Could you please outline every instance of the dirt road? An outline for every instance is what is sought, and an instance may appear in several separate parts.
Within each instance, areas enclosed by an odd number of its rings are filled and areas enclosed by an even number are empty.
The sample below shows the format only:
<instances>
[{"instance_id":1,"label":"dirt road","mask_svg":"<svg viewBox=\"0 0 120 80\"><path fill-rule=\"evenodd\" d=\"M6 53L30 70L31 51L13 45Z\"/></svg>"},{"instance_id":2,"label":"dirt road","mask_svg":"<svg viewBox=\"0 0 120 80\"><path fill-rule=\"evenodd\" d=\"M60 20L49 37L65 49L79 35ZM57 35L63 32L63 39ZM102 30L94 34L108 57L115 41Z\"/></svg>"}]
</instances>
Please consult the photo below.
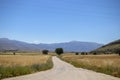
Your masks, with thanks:
<instances>
[{"instance_id":1,"label":"dirt road","mask_svg":"<svg viewBox=\"0 0 120 80\"><path fill-rule=\"evenodd\" d=\"M22 76L10 78L4 79L5 80L120 80L120 78L113 77L108 75L103 74L88 70L80 68L76 68L73 66L63 61L62 61L56 57L53 57L53 59L54 67L50 70L40 72L32 74Z\"/></svg>"}]
</instances>

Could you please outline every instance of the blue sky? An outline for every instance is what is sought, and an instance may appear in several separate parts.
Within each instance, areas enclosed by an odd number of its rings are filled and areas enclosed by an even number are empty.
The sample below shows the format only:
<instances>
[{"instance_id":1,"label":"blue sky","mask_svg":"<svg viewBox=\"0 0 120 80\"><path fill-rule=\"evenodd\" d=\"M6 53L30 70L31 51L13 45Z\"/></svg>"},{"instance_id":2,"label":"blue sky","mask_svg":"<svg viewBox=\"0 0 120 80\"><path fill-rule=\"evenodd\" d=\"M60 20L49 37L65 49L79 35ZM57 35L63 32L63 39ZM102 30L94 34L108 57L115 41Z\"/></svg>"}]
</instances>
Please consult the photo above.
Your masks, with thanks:
<instances>
[{"instance_id":1,"label":"blue sky","mask_svg":"<svg viewBox=\"0 0 120 80\"><path fill-rule=\"evenodd\" d=\"M64 42L76 40L77 41L83 41L92 42L103 43L105 44L115 40L120 39L120 0L0 0L0 38L4 38L3 37L22 41L34 43L49 43Z\"/></svg>"}]
</instances>

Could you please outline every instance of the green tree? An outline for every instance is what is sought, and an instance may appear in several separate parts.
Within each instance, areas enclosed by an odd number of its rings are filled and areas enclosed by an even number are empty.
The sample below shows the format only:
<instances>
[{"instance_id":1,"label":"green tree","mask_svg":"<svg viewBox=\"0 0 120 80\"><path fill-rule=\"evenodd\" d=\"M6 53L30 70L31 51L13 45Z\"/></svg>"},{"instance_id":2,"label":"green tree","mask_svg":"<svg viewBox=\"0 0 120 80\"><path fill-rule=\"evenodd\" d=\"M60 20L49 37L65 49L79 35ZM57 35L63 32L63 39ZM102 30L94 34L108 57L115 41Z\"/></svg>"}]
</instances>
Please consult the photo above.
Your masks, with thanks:
<instances>
[{"instance_id":1,"label":"green tree","mask_svg":"<svg viewBox=\"0 0 120 80\"><path fill-rule=\"evenodd\" d=\"M56 48L55 51L58 55L62 55L60 54L64 53L63 48Z\"/></svg>"},{"instance_id":2,"label":"green tree","mask_svg":"<svg viewBox=\"0 0 120 80\"><path fill-rule=\"evenodd\" d=\"M114 52L118 54L119 54L120 57L120 49L118 48L119 49L114 49Z\"/></svg>"},{"instance_id":3,"label":"green tree","mask_svg":"<svg viewBox=\"0 0 120 80\"><path fill-rule=\"evenodd\" d=\"M85 53L83 52L81 52L81 55L85 55Z\"/></svg>"},{"instance_id":4,"label":"green tree","mask_svg":"<svg viewBox=\"0 0 120 80\"><path fill-rule=\"evenodd\" d=\"M15 55L15 52L13 52L13 55Z\"/></svg>"},{"instance_id":5,"label":"green tree","mask_svg":"<svg viewBox=\"0 0 120 80\"><path fill-rule=\"evenodd\" d=\"M77 53L76 51L75 55L79 55L78 51Z\"/></svg>"},{"instance_id":6,"label":"green tree","mask_svg":"<svg viewBox=\"0 0 120 80\"><path fill-rule=\"evenodd\" d=\"M47 55L49 51L47 50L43 50L42 53Z\"/></svg>"}]
</instances>

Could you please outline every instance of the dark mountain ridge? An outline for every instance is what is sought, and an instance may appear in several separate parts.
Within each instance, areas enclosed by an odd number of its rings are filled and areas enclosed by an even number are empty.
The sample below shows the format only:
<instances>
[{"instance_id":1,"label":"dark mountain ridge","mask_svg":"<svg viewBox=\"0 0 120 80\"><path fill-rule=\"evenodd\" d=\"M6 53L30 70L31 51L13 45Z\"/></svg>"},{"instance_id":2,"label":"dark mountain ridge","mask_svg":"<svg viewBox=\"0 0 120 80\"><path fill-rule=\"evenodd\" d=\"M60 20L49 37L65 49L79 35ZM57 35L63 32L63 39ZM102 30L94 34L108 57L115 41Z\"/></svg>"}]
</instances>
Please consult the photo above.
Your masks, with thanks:
<instances>
[{"instance_id":1,"label":"dark mountain ridge","mask_svg":"<svg viewBox=\"0 0 120 80\"><path fill-rule=\"evenodd\" d=\"M118 40L116 40L107 44L102 46L99 48L95 50L93 50L93 52L104 53L112 53L110 52L115 53L119 51L120 51L120 39Z\"/></svg>"}]
</instances>

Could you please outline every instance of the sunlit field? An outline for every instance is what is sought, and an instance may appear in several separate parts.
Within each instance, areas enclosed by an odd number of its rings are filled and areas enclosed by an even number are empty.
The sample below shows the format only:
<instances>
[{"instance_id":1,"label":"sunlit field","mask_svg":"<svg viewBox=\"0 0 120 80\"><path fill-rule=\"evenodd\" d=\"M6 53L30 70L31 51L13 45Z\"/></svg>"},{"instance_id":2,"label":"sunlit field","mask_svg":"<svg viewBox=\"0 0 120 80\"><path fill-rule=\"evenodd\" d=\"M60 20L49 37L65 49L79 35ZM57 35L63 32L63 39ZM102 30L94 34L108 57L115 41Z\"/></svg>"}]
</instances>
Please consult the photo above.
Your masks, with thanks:
<instances>
[{"instance_id":1,"label":"sunlit field","mask_svg":"<svg viewBox=\"0 0 120 80\"><path fill-rule=\"evenodd\" d=\"M0 55L0 66L17 66L15 65L24 66L29 66L35 64L41 64L46 63L46 62L50 57L51 56L44 55L40 55L34 56L36 55L32 56L34 55L23 55L25 56L21 55Z\"/></svg>"},{"instance_id":2,"label":"sunlit field","mask_svg":"<svg viewBox=\"0 0 120 80\"><path fill-rule=\"evenodd\" d=\"M116 55L80 55L66 54L62 54L64 55L60 56L60 58L74 65L74 66L83 68L93 70L99 72L100 72L114 76L119 77L120 77L120 56Z\"/></svg>"},{"instance_id":3,"label":"sunlit field","mask_svg":"<svg viewBox=\"0 0 120 80\"><path fill-rule=\"evenodd\" d=\"M22 75L32 73L39 71L46 70L52 68L53 64L52 61L52 57L49 55L44 55L40 54L38 55L30 55L32 54L25 55L27 54L23 55L24 54L20 55L16 54L18 55L12 55L8 54L10 55L0 55L0 78L4 78L9 77Z\"/></svg>"}]
</instances>

